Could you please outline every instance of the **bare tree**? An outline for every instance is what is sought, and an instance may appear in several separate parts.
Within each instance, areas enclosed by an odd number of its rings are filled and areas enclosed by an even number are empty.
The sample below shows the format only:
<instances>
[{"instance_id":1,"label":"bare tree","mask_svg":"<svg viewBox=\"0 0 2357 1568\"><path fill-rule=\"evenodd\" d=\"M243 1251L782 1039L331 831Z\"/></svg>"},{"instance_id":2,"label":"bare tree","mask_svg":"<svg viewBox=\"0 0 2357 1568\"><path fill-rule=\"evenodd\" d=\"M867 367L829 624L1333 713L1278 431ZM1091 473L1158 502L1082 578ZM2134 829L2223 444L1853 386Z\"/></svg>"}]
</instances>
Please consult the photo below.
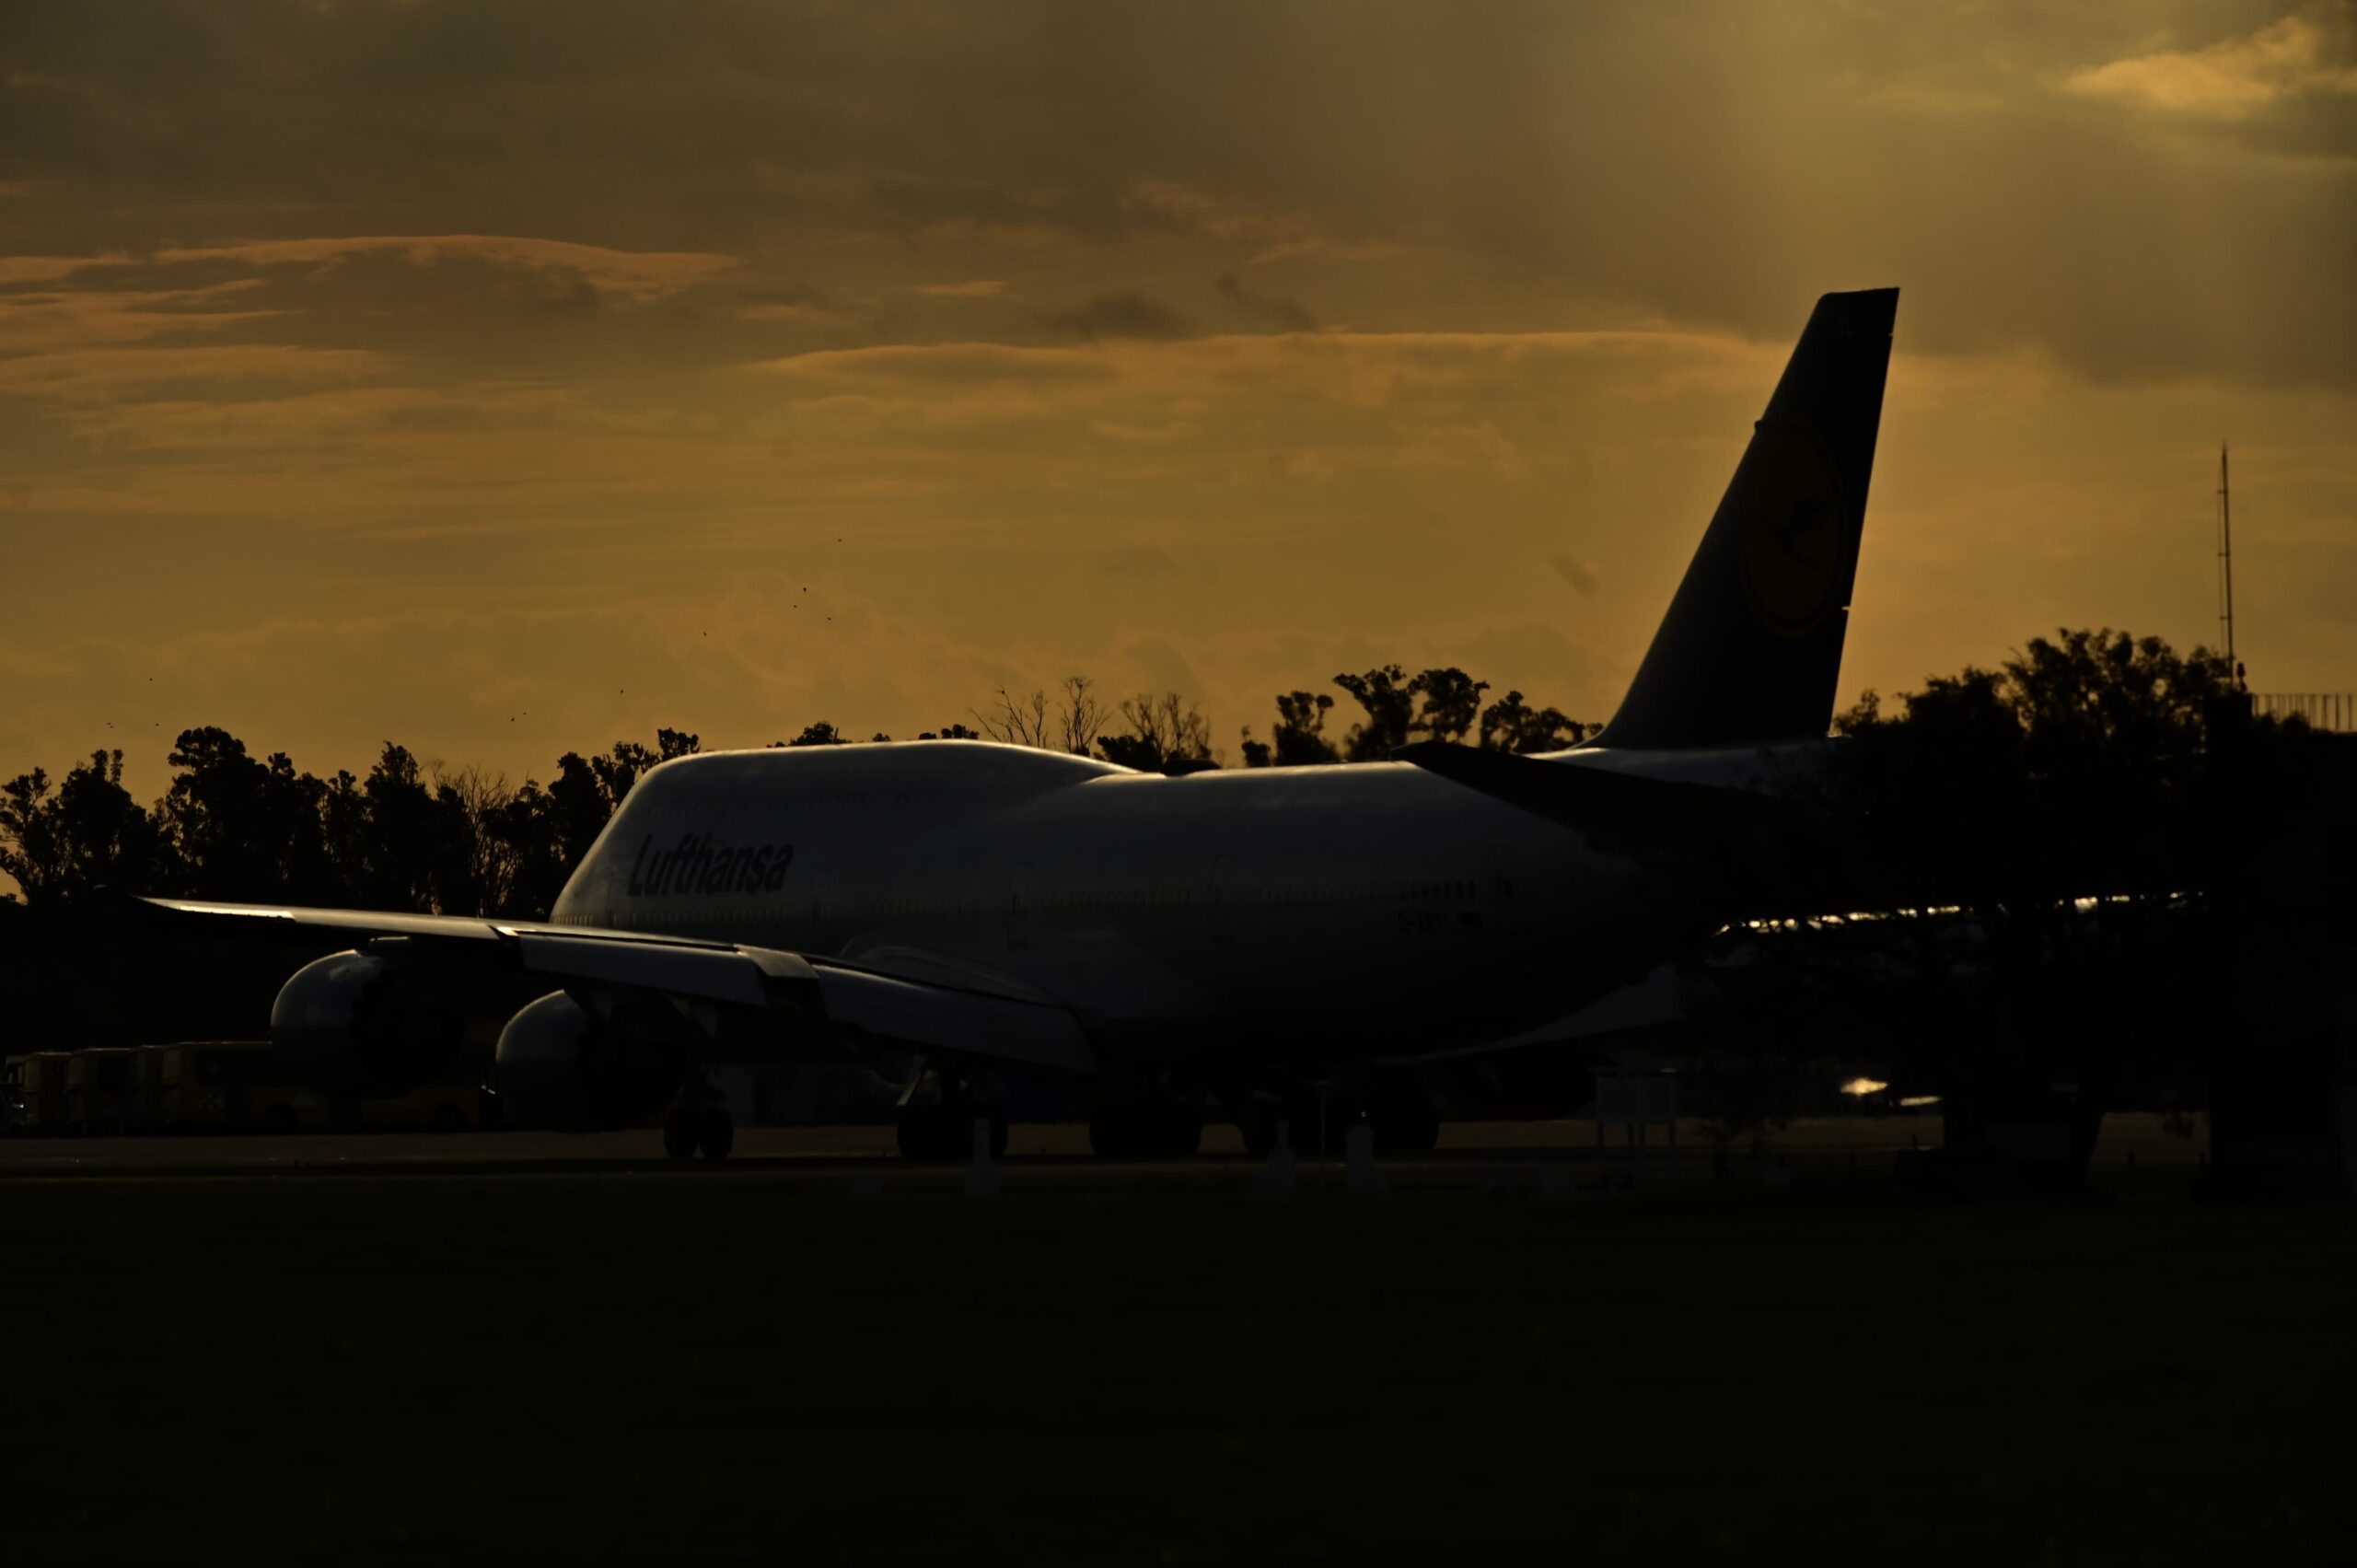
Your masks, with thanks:
<instances>
[{"instance_id":1,"label":"bare tree","mask_svg":"<svg viewBox=\"0 0 2357 1568\"><path fill-rule=\"evenodd\" d=\"M1145 772L1187 772L1217 765L1211 745L1208 721L1196 705L1177 691L1166 691L1158 697L1147 692L1124 700L1118 705L1123 730L1099 738L1098 752L1108 760Z\"/></svg>"},{"instance_id":2,"label":"bare tree","mask_svg":"<svg viewBox=\"0 0 2357 1568\"><path fill-rule=\"evenodd\" d=\"M1002 684L995 691L995 703L992 711L971 710L987 738L1003 743L1043 749L1049 746L1051 730L1047 696L1043 689L1035 689L1027 695L1016 695Z\"/></svg>"},{"instance_id":3,"label":"bare tree","mask_svg":"<svg viewBox=\"0 0 2357 1568\"><path fill-rule=\"evenodd\" d=\"M1095 682L1084 675L1066 676L1062 685L1061 729L1063 749L1074 755L1087 756L1109 716L1101 701L1091 693Z\"/></svg>"},{"instance_id":4,"label":"bare tree","mask_svg":"<svg viewBox=\"0 0 2357 1568\"><path fill-rule=\"evenodd\" d=\"M516 889L521 854L502 830L501 819L516 795L503 774L488 773L475 765L450 772L438 762L431 770L436 799L447 803L452 818L444 827L445 852L459 860L452 880L471 893L475 909L457 912L490 912L507 909Z\"/></svg>"},{"instance_id":5,"label":"bare tree","mask_svg":"<svg viewBox=\"0 0 2357 1568\"><path fill-rule=\"evenodd\" d=\"M1003 685L997 689L991 711L972 711L986 738L1004 743L1087 755L1109 715L1101 700L1094 695L1094 681L1086 676L1066 676L1053 703L1043 688L1017 694Z\"/></svg>"}]
</instances>

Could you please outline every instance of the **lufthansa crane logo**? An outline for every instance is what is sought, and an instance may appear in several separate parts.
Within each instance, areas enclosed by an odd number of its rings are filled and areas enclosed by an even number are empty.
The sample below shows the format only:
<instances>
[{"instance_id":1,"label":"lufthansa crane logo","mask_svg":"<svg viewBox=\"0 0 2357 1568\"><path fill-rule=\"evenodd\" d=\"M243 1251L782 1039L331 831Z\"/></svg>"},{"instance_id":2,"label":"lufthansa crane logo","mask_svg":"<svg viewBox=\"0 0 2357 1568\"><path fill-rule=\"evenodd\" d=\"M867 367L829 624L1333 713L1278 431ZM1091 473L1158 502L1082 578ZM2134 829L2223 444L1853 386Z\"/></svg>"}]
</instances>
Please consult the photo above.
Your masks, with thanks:
<instances>
[{"instance_id":1,"label":"lufthansa crane logo","mask_svg":"<svg viewBox=\"0 0 2357 1568\"><path fill-rule=\"evenodd\" d=\"M1797 639L1814 633L1840 608L1852 530L1849 504L1831 462L1812 433L1800 424L1781 423L1761 425L1741 468L1743 573L1748 601L1760 624L1776 635Z\"/></svg>"}]
</instances>

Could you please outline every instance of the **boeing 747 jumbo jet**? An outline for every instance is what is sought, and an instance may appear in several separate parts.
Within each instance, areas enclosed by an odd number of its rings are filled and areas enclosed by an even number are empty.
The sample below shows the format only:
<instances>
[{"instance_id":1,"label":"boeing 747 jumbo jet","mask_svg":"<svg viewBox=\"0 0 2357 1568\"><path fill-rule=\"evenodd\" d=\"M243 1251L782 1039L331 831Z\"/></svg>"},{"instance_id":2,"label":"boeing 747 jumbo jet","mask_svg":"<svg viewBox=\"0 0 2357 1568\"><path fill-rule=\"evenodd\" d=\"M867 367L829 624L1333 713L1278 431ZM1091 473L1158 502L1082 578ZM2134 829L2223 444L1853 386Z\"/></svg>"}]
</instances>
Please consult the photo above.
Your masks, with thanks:
<instances>
[{"instance_id":1,"label":"boeing 747 jumbo jet","mask_svg":"<svg viewBox=\"0 0 2357 1568\"><path fill-rule=\"evenodd\" d=\"M1108 1156L1193 1153L1208 1108L1236 1119L1257 1149L1313 1085L1343 1086L1390 1148L1430 1147L1439 1121L1421 1086L1375 1064L1480 1046L1560 1016L1695 946L1731 919L1805 900L1810 859L1778 798L1779 779L1822 752L1831 716L1888 360L1897 290L1827 295L1819 300L1622 703L1594 744L1535 758L1424 742L1383 763L1152 775L1082 757L965 740L688 755L644 774L564 888L548 923L157 900L210 922L349 932L357 946L303 967L276 998L272 1036L288 1067L322 1091L388 1093L428 1080L462 1058L467 1001L546 987L498 1031L492 1084L510 1122L592 1131L663 1123L672 1155L725 1156L734 1133L708 1074L724 1063L865 1063L908 1084L899 1138L911 1157L957 1158L979 1120L1004 1134L999 1089L1008 1074L1061 1073L1088 1081L1094 1147Z\"/></svg>"}]
</instances>

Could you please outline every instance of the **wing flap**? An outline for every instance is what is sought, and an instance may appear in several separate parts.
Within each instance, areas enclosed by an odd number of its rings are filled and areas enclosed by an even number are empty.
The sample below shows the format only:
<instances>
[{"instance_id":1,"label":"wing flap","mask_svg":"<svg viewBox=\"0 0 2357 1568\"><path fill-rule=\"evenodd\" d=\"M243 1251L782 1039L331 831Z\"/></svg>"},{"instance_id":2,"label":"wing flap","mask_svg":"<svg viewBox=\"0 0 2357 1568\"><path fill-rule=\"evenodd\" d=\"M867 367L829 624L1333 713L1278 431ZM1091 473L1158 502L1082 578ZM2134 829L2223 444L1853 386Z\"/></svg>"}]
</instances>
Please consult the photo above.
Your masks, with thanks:
<instances>
[{"instance_id":1,"label":"wing flap","mask_svg":"<svg viewBox=\"0 0 2357 1568\"><path fill-rule=\"evenodd\" d=\"M1093 1070L1094 1059L1076 1017L1062 1007L940 988L888 975L821 964L814 965L825 1015L871 1032L929 1050L1080 1073Z\"/></svg>"},{"instance_id":2,"label":"wing flap","mask_svg":"<svg viewBox=\"0 0 2357 1568\"><path fill-rule=\"evenodd\" d=\"M761 1008L768 1004L765 971L758 960L743 950L638 942L613 942L538 931L522 931L516 938L524 969L570 979L663 992L671 994Z\"/></svg>"}]
</instances>

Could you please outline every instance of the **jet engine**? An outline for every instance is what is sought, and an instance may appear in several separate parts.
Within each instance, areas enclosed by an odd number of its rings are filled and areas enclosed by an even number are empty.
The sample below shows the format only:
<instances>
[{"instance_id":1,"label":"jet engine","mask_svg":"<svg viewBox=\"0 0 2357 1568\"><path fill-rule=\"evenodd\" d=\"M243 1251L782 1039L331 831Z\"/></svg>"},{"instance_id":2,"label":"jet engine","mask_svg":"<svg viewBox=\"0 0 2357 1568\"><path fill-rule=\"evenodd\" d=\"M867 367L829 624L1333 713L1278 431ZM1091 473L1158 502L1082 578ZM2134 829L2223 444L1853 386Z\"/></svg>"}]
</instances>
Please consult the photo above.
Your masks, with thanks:
<instances>
[{"instance_id":1,"label":"jet engine","mask_svg":"<svg viewBox=\"0 0 2357 1568\"><path fill-rule=\"evenodd\" d=\"M308 1087L338 1094L392 1095L449 1076L463 1065L465 1010L452 989L436 977L377 954L347 950L319 958L297 971L283 985L272 1007L271 1030L275 1054L296 1081Z\"/></svg>"},{"instance_id":2,"label":"jet engine","mask_svg":"<svg viewBox=\"0 0 2357 1568\"><path fill-rule=\"evenodd\" d=\"M600 1019L568 993L555 992L528 1004L508 1021L497 1041L493 1078L505 1125L546 1127L578 1132L644 1125L675 1097L686 1074L687 1056L679 1030L663 1028L659 1019L617 1016Z\"/></svg>"}]
</instances>

